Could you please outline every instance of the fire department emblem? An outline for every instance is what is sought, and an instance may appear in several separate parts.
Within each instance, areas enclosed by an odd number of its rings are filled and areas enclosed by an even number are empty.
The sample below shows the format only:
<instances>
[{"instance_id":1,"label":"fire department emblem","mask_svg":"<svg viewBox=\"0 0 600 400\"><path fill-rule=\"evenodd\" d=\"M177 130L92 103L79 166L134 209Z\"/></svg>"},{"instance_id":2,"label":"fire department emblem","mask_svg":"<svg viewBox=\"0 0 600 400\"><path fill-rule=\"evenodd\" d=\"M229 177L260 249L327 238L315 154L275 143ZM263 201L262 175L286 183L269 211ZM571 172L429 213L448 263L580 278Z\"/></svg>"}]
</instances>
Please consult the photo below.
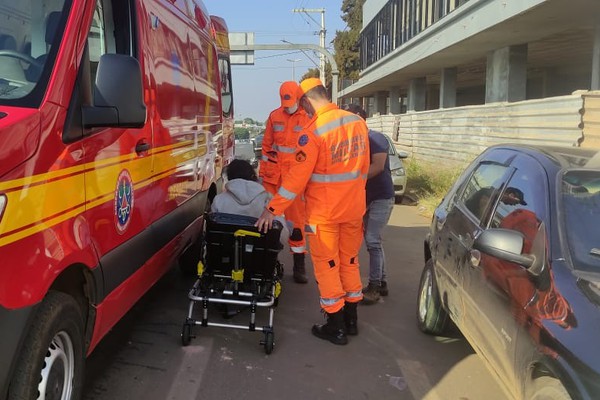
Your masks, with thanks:
<instances>
[{"instance_id":1,"label":"fire department emblem","mask_svg":"<svg viewBox=\"0 0 600 400\"><path fill-rule=\"evenodd\" d=\"M309 141L308 135L304 134L299 137L298 144L301 146L305 146Z\"/></svg>"},{"instance_id":2,"label":"fire department emblem","mask_svg":"<svg viewBox=\"0 0 600 400\"><path fill-rule=\"evenodd\" d=\"M134 202L134 194L132 178L127 170L122 170L118 178L115 193L115 203L114 207L115 211L115 221L116 227L119 233L123 233L127 228L129 224L133 210Z\"/></svg>"},{"instance_id":3,"label":"fire department emblem","mask_svg":"<svg viewBox=\"0 0 600 400\"><path fill-rule=\"evenodd\" d=\"M295 158L297 162L304 162L306 159L306 153L305 153L302 151L301 151L297 153L296 154Z\"/></svg>"}]
</instances>

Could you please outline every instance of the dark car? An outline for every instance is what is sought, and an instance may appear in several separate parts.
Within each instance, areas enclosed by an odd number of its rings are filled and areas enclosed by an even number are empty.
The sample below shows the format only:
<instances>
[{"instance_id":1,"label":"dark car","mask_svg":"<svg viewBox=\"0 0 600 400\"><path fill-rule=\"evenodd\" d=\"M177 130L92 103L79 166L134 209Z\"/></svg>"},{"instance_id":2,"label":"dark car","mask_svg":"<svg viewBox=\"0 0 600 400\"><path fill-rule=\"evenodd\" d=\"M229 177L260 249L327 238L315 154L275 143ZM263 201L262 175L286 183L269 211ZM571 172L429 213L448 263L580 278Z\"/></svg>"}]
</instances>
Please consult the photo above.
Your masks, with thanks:
<instances>
[{"instance_id":1,"label":"dark car","mask_svg":"<svg viewBox=\"0 0 600 400\"><path fill-rule=\"evenodd\" d=\"M503 145L488 148L467 168L434 212L431 227L424 244L425 262L418 293L417 324L424 333L440 335L447 331L451 320L489 366L504 386L517 399L600 399L600 154L598 150Z\"/></svg>"}]
</instances>

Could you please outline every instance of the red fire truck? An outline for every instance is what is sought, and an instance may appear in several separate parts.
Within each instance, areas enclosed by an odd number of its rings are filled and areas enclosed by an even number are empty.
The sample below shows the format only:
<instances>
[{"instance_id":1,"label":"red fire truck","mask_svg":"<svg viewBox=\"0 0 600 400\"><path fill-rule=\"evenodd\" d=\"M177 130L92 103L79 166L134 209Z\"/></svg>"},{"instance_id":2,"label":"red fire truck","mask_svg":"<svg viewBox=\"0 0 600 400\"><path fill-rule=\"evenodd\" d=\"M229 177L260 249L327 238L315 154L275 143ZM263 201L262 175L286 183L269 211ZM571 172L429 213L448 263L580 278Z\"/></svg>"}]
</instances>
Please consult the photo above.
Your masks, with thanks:
<instances>
[{"instance_id":1,"label":"red fire truck","mask_svg":"<svg viewBox=\"0 0 600 400\"><path fill-rule=\"evenodd\" d=\"M226 23L220 18L210 16L202 0L0 0L0 360L0 399L73 398L81 397L84 360L108 331L172 265L195 266L203 224L202 215L212 197L220 190L222 169L233 157L233 105Z\"/></svg>"}]
</instances>

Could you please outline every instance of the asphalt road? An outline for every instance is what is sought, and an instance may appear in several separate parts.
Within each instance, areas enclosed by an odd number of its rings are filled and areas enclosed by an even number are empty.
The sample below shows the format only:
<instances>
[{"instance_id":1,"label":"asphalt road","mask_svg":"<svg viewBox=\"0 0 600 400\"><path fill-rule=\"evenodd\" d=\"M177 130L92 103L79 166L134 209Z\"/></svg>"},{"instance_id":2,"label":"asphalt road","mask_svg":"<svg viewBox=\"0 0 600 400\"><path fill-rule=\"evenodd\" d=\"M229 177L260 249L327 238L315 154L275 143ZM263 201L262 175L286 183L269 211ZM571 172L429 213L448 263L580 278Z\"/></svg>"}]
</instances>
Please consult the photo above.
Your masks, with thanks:
<instances>
[{"instance_id":1,"label":"asphalt road","mask_svg":"<svg viewBox=\"0 0 600 400\"><path fill-rule=\"evenodd\" d=\"M187 293L193 282L175 270L166 275L126 316L101 343L88 360L84 400L138 399L153 400L226 400L230 399L267 400L275 399L296 400L422 399L433 400L505 400L505 396L480 359L458 332L446 337L433 337L422 334L415 325L416 292L423 261L423 239L430 221L418 215L416 207L397 205L384 235L390 295L375 305L359 307L359 336L351 337L348 346L337 346L313 337L310 332L311 324L324 322L319 310L317 289L314 279L306 285L294 284L291 279L291 258L285 250L280 255L286 267L281 298L275 313L275 350L268 356L259 344L263 333L211 327L195 329L196 337L187 348L181 346L180 335L188 305ZM363 248L361 255L363 282L367 281L368 259ZM247 322L246 314L239 314L232 322ZM266 315L266 309L260 309L262 318Z\"/></svg>"}]
</instances>

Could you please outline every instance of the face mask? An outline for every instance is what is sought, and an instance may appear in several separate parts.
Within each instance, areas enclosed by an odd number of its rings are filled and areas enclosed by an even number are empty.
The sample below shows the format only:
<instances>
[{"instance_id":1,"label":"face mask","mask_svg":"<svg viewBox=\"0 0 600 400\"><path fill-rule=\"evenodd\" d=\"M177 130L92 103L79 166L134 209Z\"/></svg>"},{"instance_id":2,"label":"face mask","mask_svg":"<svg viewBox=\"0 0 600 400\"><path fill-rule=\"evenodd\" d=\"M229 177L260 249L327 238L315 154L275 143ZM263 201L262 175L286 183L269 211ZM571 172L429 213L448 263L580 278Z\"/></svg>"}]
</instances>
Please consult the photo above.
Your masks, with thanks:
<instances>
[{"instance_id":1,"label":"face mask","mask_svg":"<svg viewBox=\"0 0 600 400\"><path fill-rule=\"evenodd\" d=\"M298 109L298 105L296 104L295 104L291 107L284 108L285 112L291 115L291 114L295 113Z\"/></svg>"}]
</instances>

